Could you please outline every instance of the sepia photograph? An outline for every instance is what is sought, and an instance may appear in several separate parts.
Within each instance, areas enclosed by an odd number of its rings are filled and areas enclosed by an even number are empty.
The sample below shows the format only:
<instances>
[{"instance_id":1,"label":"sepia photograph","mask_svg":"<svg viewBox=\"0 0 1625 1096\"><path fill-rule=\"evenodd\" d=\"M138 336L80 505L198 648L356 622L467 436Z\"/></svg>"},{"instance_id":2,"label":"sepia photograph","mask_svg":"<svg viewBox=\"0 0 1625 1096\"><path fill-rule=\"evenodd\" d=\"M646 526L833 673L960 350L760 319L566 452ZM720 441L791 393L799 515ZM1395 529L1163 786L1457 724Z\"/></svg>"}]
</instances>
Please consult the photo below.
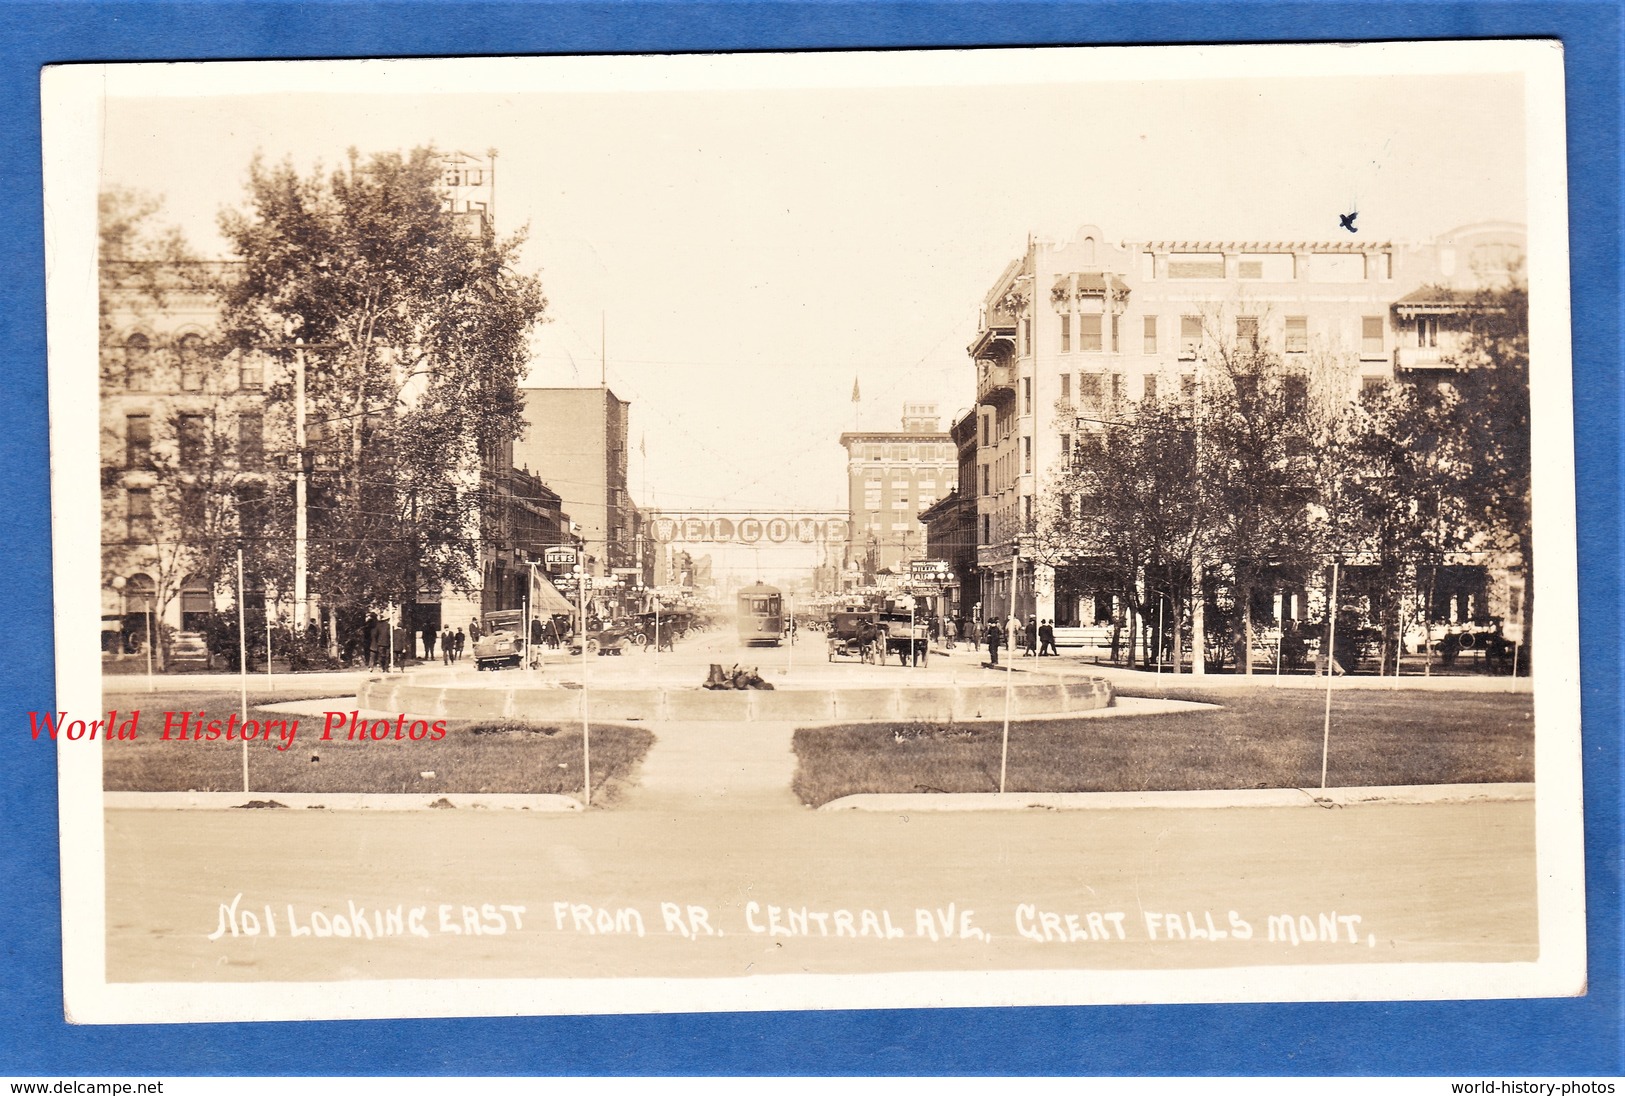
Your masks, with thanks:
<instances>
[{"instance_id":1,"label":"sepia photograph","mask_svg":"<svg viewBox=\"0 0 1625 1096\"><path fill-rule=\"evenodd\" d=\"M1549 40L1344 45L1086 48L51 66L42 76L57 695L27 726L59 759L66 1018L84 1024L410 1017L1561 997L1587 992L1563 47Z\"/></svg>"}]
</instances>

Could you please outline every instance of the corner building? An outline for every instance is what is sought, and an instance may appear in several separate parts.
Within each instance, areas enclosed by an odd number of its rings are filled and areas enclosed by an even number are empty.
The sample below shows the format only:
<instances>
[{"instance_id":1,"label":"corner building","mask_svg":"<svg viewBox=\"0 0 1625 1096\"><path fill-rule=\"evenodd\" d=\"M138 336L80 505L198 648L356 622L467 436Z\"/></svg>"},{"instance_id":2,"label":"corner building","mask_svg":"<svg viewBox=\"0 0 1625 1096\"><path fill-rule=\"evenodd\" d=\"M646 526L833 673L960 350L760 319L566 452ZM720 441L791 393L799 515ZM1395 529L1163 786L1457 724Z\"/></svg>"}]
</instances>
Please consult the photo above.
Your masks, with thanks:
<instances>
[{"instance_id":1,"label":"corner building","mask_svg":"<svg viewBox=\"0 0 1625 1096\"><path fill-rule=\"evenodd\" d=\"M1448 369L1451 296L1498 283L1520 264L1526 241L1522 224L1490 223L1462 227L1427 242L1404 244L1351 237L1334 241L1160 240L1109 242L1099 225L1083 225L1069 241L1029 240L1025 253L1008 263L982 300L977 333L967 349L975 367L976 479L966 490L976 498L976 555L985 617L1039 617L1067 627L1105 622L1113 612L1060 568L1034 564L1020 549L1033 528L1039 500L1051 477L1069 456L1073 439L1119 404L1197 386L1205 349L1221 341L1252 342L1277 348L1307 399L1357 398L1363 390ZM1290 591L1284 614L1302 616Z\"/></svg>"}]
</instances>

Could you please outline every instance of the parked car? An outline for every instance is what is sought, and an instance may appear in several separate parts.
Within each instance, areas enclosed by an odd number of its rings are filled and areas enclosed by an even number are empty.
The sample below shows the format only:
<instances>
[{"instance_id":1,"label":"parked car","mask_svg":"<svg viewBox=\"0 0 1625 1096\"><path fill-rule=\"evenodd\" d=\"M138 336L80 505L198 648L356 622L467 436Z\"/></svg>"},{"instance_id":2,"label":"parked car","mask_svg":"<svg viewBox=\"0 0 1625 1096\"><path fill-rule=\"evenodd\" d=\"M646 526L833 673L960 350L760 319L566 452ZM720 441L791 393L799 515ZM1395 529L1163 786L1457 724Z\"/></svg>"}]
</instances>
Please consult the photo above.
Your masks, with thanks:
<instances>
[{"instance_id":1,"label":"parked car","mask_svg":"<svg viewBox=\"0 0 1625 1096\"><path fill-rule=\"evenodd\" d=\"M474 659L477 670L496 669L510 666L516 668L524 665L528 644L524 633L524 613L520 610L499 610L485 613L483 623L484 631L474 646Z\"/></svg>"}]
</instances>

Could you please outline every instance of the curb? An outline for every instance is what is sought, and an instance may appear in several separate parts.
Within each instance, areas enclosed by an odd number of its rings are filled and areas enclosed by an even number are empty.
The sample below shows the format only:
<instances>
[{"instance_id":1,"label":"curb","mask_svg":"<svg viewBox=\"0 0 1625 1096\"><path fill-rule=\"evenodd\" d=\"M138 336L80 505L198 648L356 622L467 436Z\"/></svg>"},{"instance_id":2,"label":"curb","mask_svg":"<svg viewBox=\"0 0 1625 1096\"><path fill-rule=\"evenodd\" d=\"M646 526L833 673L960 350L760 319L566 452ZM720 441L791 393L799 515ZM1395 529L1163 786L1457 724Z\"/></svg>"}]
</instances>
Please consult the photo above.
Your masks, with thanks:
<instances>
[{"instance_id":1,"label":"curb","mask_svg":"<svg viewBox=\"0 0 1625 1096\"><path fill-rule=\"evenodd\" d=\"M351 811L365 810L402 812L439 809L478 810L525 810L539 812L567 812L583 810L581 803L572 797L552 794L498 794L368 793L104 792L104 809L222 810L229 809L281 809Z\"/></svg>"},{"instance_id":2,"label":"curb","mask_svg":"<svg viewBox=\"0 0 1625 1096\"><path fill-rule=\"evenodd\" d=\"M835 799L817 808L822 811L858 810L900 813L958 811L1194 809L1309 807L1331 809L1368 804L1415 804L1524 801L1534 800L1534 783L1485 783L1316 789L1255 789L1176 791L1070 793L928 793L856 794Z\"/></svg>"}]
</instances>

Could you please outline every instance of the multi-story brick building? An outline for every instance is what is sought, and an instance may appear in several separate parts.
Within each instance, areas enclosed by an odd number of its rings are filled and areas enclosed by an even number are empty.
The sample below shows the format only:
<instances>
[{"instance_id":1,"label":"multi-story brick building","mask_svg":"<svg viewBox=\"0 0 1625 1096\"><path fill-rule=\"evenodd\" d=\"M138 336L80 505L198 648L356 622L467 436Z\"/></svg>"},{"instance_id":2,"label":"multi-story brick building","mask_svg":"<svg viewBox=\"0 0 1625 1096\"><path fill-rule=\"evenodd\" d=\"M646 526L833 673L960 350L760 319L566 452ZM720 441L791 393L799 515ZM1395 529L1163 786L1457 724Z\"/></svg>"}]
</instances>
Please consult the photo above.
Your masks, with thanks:
<instances>
[{"instance_id":1,"label":"multi-story brick building","mask_svg":"<svg viewBox=\"0 0 1625 1096\"><path fill-rule=\"evenodd\" d=\"M906 403L899 431L844 432L839 440L847 452L851 540L849 560L856 561L866 583L873 583L879 571L899 572L909 560L925 556L925 529L918 516L952 491L957 483L957 461L951 435L942 431L936 403Z\"/></svg>"},{"instance_id":2,"label":"multi-story brick building","mask_svg":"<svg viewBox=\"0 0 1625 1096\"><path fill-rule=\"evenodd\" d=\"M104 254L101 269L101 392L103 600L104 643L130 649L150 634L197 629L218 605L232 604L234 595L199 576L198 541L245 545L248 606L258 609L269 595L274 611L292 620L294 591L264 580L259 563L277 553L293 555L292 485L300 462L292 443L294 346L221 356L215 332L220 309L215 287L237 269L229 262L136 261ZM563 539L568 526L557 496L540 479L514 469L507 447L467 468L464 487L485 497L478 575L470 575L470 592L424 587L403 614L415 634L424 626L463 626L482 610L518 606L527 559ZM454 152L445 156L444 207L473 233L486 230L494 203L494 160ZM313 475L322 470L322 426L312 421L307 442ZM312 616L343 599L338 592L312 589L304 611ZM198 537L200 521L211 535Z\"/></svg>"},{"instance_id":3,"label":"multi-story brick building","mask_svg":"<svg viewBox=\"0 0 1625 1096\"><path fill-rule=\"evenodd\" d=\"M948 562L949 576L935 607L940 615L975 623L979 612L980 594L980 572L977 562L977 500L972 487L976 465L978 418L974 410L961 414L949 428L957 460L956 486L948 495L919 514L919 520L926 529L926 557Z\"/></svg>"},{"instance_id":4,"label":"multi-story brick building","mask_svg":"<svg viewBox=\"0 0 1625 1096\"><path fill-rule=\"evenodd\" d=\"M534 471L558 491L565 510L572 516L595 577L639 578L653 584L652 563L646 568L647 546L640 534L639 515L627 492L629 419L630 404L605 387L571 388L539 388L522 388L526 433L514 443L514 460Z\"/></svg>"},{"instance_id":5,"label":"multi-story brick building","mask_svg":"<svg viewBox=\"0 0 1625 1096\"><path fill-rule=\"evenodd\" d=\"M1085 225L1069 241L1030 240L1024 253L1010 262L983 299L978 330L968 349L976 370L976 459L969 493L976 499L977 555L987 613L1051 619L1062 625L1094 623L1093 599L1085 581L1018 551L1033 528L1046 485L1067 459L1074 439L1109 411L1160 393L1193 391L1216 343L1267 345L1280 351L1291 387L1306 399L1356 398L1364 389L1423 376L1448 364L1452 323L1465 293L1502 281L1522 263L1523 226L1501 223L1466 226L1424 243L1404 244L1351 237L1333 242L1192 240L1109 241L1099 226Z\"/></svg>"}]
</instances>

